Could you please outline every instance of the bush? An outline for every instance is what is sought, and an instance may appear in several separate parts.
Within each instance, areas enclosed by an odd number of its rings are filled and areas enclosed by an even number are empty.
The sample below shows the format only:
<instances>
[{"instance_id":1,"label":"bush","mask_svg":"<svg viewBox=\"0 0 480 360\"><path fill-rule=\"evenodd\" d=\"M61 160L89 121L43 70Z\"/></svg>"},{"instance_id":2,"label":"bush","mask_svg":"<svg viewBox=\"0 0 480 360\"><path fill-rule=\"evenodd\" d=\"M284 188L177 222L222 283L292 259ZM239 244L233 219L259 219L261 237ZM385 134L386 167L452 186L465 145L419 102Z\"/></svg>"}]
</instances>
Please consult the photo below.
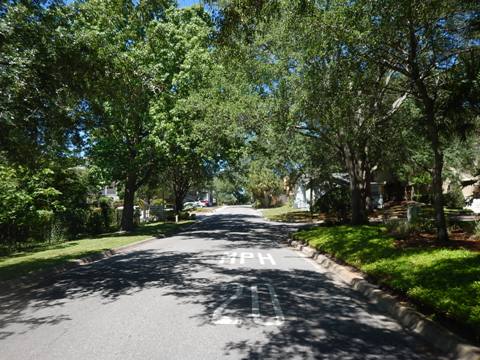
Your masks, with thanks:
<instances>
[{"instance_id":1,"label":"bush","mask_svg":"<svg viewBox=\"0 0 480 360\"><path fill-rule=\"evenodd\" d=\"M89 231L88 232L95 234L99 234L105 232L103 213L102 215L102 209L98 207L97 207L90 210L87 226Z\"/></svg>"},{"instance_id":2,"label":"bush","mask_svg":"<svg viewBox=\"0 0 480 360\"><path fill-rule=\"evenodd\" d=\"M115 218L115 210L113 206L113 202L111 198L107 197L100 197L99 201L98 201L102 216L103 222L103 226L106 231L110 230L116 219Z\"/></svg>"},{"instance_id":3,"label":"bush","mask_svg":"<svg viewBox=\"0 0 480 360\"><path fill-rule=\"evenodd\" d=\"M402 219L393 219L386 222L385 221L385 226L387 230L388 233L395 237L399 239L404 239L409 237L416 229L416 225L407 222L406 220Z\"/></svg>"},{"instance_id":4,"label":"bush","mask_svg":"<svg viewBox=\"0 0 480 360\"><path fill-rule=\"evenodd\" d=\"M24 167L16 167L0 164L0 241L6 243L10 247L15 247L17 243L32 239L38 241L49 240L50 238L52 224L59 214L66 210L60 202L60 197L62 193L52 186L56 183L53 178L53 170L46 168L34 173Z\"/></svg>"},{"instance_id":5,"label":"bush","mask_svg":"<svg viewBox=\"0 0 480 360\"><path fill-rule=\"evenodd\" d=\"M413 223L409 222L404 219L395 219L389 220L384 223L388 233L396 238L400 239L404 239L408 238L412 234L418 232L433 232L435 229L435 224L433 220L425 219L420 218L417 222Z\"/></svg>"},{"instance_id":6,"label":"bush","mask_svg":"<svg viewBox=\"0 0 480 360\"><path fill-rule=\"evenodd\" d=\"M141 214L141 210L138 208L134 208L134 213L133 218L135 227L140 225Z\"/></svg>"},{"instance_id":7,"label":"bush","mask_svg":"<svg viewBox=\"0 0 480 360\"><path fill-rule=\"evenodd\" d=\"M432 199L431 194L426 194L423 193L419 194L414 194L413 199L416 203L417 202L425 204L432 204Z\"/></svg>"},{"instance_id":8,"label":"bush","mask_svg":"<svg viewBox=\"0 0 480 360\"><path fill-rule=\"evenodd\" d=\"M162 206L166 207L167 206L167 202L165 200L161 199L156 199L152 200L150 205L155 206Z\"/></svg>"},{"instance_id":9,"label":"bush","mask_svg":"<svg viewBox=\"0 0 480 360\"><path fill-rule=\"evenodd\" d=\"M460 186L458 185L454 185L450 190L448 193L444 194L444 203L446 207L456 209L462 209L465 205L465 200Z\"/></svg>"},{"instance_id":10,"label":"bush","mask_svg":"<svg viewBox=\"0 0 480 360\"><path fill-rule=\"evenodd\" d=\"M64 241L67 237L68 230L65 226L64 222L59 219L55 219L55 220L51 222L50 231L48 238L49 242L59 242Z\"/></svg>"},{"instance_id":11,"label":"bush","mask_svg":"<svg viewBox=\"0 0 480 360\"><path fill-rule=\"evenodd\" d=\"M474 232L473 230L474 236L478 239L480 239L480 219L479 221L475 221Z\"/></svg>"},{"instance_id":12,"label":"bush","mask_svg":"<svg viewBox=\"0 0 480 360\"><path fill-rule=\"evenodd\" d=\"M317 199L313 207L313 211L320 212L335 215L339 220L343 221L347 219L348 213L350 209L350 192L344 187L334 184L332 184L319 199Z\"/></svg>"},{"instance_id":13,"label":"bush","mask_svg":"<svg viewBox=\"0 0 480 360\"><path fill-rule=\"evenodd\" d=\"M188 220L193 219L188 211L182 211L178 214L179 216L179 220ZM175 221L175 212L172 210L168 210L170 211L165 211L165 216L167 221Z\"/></svg>"}]
</instances>

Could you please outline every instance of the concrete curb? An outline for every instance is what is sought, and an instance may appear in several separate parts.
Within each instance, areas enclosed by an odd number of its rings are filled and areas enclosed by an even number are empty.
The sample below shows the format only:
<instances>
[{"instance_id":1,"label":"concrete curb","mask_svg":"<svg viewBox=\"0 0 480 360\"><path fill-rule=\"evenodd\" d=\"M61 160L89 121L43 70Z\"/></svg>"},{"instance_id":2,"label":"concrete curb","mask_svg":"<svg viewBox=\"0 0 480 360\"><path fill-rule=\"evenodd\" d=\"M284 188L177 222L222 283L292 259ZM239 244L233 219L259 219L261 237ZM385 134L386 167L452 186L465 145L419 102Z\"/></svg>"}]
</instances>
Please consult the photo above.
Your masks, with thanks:
<instances>
[{"instance_id":1,"label":"concrete curb","mask_svg":"<svg viewBox=\"0 0 480 360\"><path fill-rule=\"evenodd\" d=\"M452 356L452 359L465 360L480 360L480 348L470 344L465 340L438 324L430 320L420 313L409 307L401 304L395 297L387 293L369 282L359 273L352 271L345 266L340 265L314 249L297 240L296 241L290 233L288 245L301 252L307 257L312 259L317 263L328 270L335 273L346 283L369 299L370 302L374 304L397 320L404 328L420 336L427 342L439 350Z\"/></svg>"},{"instance_id":2,"label":"concrete curb","mask_svg":"<svg viewBox=\"0 0 480 360\"><path fill-rule=\"evenodd\" d=\"M39 271L9 280L0 281L0 293L10 290L22 288L27 288L35 285L60 273L112 257L119 254L125 253L136 248L136 247L161 239L172 236L185 231L203 221L202 219L191 224L176 230L168 232L157 237L153 237L142 240L116 248L110 249L81 258L72 260L63 264L50 267L44 270Z\"/></svg>"}]
</instances>

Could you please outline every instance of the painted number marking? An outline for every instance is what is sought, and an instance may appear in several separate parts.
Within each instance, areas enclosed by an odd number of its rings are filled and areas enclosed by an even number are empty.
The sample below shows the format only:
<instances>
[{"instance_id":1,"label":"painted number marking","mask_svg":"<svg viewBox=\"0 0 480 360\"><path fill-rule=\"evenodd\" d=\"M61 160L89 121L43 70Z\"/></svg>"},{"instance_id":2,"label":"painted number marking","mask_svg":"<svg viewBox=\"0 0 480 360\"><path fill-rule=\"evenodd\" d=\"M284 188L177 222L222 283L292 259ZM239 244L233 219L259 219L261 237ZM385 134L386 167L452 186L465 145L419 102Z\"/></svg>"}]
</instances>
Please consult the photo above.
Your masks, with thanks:
<instances>
[{"instance_id":1,"label":"painted number marking","mask_svg":"<svg viewBox=\"0 0 480 360\"><path fill-rule=\"evenodd\" d=\"M224 264L228 263L228 264L232 265L236 264L237 259L239 259L239 264L241 265L245 264L246 260L250 260L255 259L255 254L250 252L243 252L239 253L235 252L226 252L219 262L220 264ZM261 265L265 265L266 261L269 261L271 265L277 265L273 257L270 253L265 254L257 253L258 259Z\"/></svg>"},{"instance_id":2,"label":"painted number marking","mask_svg":"<svg viewBox=\"0 0 480 360\"><path fill-rule=\"evenodd\" d=\"M285 320L278 298L273 286L267 282L265 285L269 292L273 308L275 313L275 317L262 317L260 311L260 305L258 293L258 285L254 285L250 287L252 307L250 316L256 325L269 326L281 326ZM212 321L214 324L231 325L238 325L242 323L242 319L237 317L224 316L222 314L226 309L234 300L239 299L245 286L237 283L233 283L237 288L234 294L219 306L214 312L212 316Z\"/></svg>"}]
</instances>

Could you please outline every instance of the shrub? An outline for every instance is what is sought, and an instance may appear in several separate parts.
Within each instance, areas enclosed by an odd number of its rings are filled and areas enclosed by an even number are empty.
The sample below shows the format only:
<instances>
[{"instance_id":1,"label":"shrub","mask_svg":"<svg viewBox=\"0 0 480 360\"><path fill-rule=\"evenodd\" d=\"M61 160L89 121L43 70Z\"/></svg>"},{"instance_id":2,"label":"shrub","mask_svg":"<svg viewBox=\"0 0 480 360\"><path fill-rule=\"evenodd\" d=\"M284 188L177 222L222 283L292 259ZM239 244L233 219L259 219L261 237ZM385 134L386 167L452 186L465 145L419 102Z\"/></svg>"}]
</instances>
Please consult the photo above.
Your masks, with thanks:
<instances>
[{"instance_id":1,"label":"shrub","mask_svg":"<svg viewBox=\"0 0 480 360\"><path fill-rule=\"evenodd\" d=\"M113 207L113 202L111 198L107 197L100 197L99 201L98 201L102 216L103 222L103 226L106 231L110 230L112 226L115 221L115 211Z\"/></svg>"},{"instance_id":2,"label":"shrub","mask_svg":"<svg viewBox=\"0 0 480 360\"><path fill-rule=\"evenodd\" d=\"M99 234L105 232L103 215L102 214L102 209L97 207L90 210L87 226L89 231L88 232L95 234Z\"/></svg>"},{"instance_id":3,"label":"shrub","mask_svg":"<svg viewBox=\"0 0 480 360\"><path fill-rule=\"evenodd\" d=\"M404 239L409 237L416 229L417 224L410 223L403 219L393 219L385 222L385 226L388 233L395 237L399 239Z\"/></svg>"},{"instance_id":4,"label":"shrub","mask_svg":"<svg viewBox=\"0 0 480 360\"><path fill-rule=\"evenodd\" d=\"M476 221L475 220L474 232L473 230L474 236L478 239L480 239L480 220Z\"/></svg>"},{"instance_id":5,"label":"shrub","mask_svg":"<svg viewBox=\"0 0 480 360\"><path fill-rule=\"evenodd\" d=\"M157 206L167 206L167 202L163 199L155 199L153 200L152 200L150 205Z\"/></svg>"},{"instance_id":6,"label":"shrub","mask_svg":"<svg viewBox=\"0 0 480 360\"><path fill-rule=\"evenodd\" d=\"M348 190L344 187L340 186L336 184L332 184L319 199L317 199L312 210L328 214L335 215L339 220L343 221L347 219L348 213L350 209L350 194Z\"/></svg>"},{"instance_id":7,"label":"shrub","mask_svg":"<svg viewBox=\"0 0 480 360\"><path fill-rule=\"evenodd\" d=\"M426 194L422 193L420 194L416 194L413 196L413 200L416 202L427 204L432 204L432 199L431 194Z\"/></svg>"},{"instance_id":8,"label":"shrub","mask_svg":"<svg viewBox=\"0 0 480 360\"><path fill-rule=\"evenodd\" d=\"M190 220L191 218L191 216L189 212L187 211L182 211L178 214L179 216L179 220ZM165 216L167 221L175 221L175 212L172 210L170 210L165 212Z\"/></svg>"},{"instance_id":9,"label":"shrub","mask_svg":"<svg viewBox=\"0 0 480 360\"><path fill-rule=\"evenodd\" d=\"M385 226L388 233L396 238L401 239L406 239L412 234L416 232L433 232L435 229L435 222L432 220L419 218L418 222L412 223L404 219L392 219L385 222Z\"/></svg>"},{"instance_id":10,"label":"shrub","mask_svg":"<svg viewBox=\"0 0 480 360\"><path fill-rule=\"evenodd\" d=\"M51 222L50 231L48 239L51 242L59 242L63 241L67 238L67 234L68 230L65 226L64 222L59 219L55 219L55 220Z\"/></svg>"},{"instance_id":11,"label":"shrub","mask_svg":"<svg viewBox=\"0 0 480 360\"><path fill-rule=\"evenodd\" d=\"M454 185L450 190L448 193L444 194L444 203L446 207L456 209L462 209L465 205L465 200L460 186L458 185Z\"/></svg>"},{"instance_id":12,"label":"shrub","mask_svg":"<svg viewBox=\"0 0 480 360\"><path fill-rule=\"evenodd\" d=\"M139 208L135 208L134 211L134 225L136 226L140 225L141 211Z\"/></svg>"}]
</instances>

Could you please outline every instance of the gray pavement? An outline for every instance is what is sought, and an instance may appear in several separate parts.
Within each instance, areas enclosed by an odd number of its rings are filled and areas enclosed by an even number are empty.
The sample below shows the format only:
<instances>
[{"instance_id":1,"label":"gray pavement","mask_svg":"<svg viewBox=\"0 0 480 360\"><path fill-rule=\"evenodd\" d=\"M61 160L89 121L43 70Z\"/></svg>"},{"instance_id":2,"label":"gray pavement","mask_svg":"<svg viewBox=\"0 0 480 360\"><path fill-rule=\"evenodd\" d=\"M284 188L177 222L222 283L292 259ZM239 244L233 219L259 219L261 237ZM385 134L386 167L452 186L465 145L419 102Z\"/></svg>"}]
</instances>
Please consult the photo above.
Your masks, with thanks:
<instances>
[{"instance_id":1,"label":"gray pavement","mask_svg":"<svg viewBox=\"0 0 480 360\"><path fill-rule=\"evenodd\" d=\"M0 359L282 359L441 359L423 341L406 332L390 317L382 313L329 272L305 258L299 253L285 247L281 241L287 236L288 226L264 222L255 210L247 207L229 207L221 209L184 233L144 244L128 252L60 274L53 279L17 292L0 294Z\"/></svg>"}]
</instances>

